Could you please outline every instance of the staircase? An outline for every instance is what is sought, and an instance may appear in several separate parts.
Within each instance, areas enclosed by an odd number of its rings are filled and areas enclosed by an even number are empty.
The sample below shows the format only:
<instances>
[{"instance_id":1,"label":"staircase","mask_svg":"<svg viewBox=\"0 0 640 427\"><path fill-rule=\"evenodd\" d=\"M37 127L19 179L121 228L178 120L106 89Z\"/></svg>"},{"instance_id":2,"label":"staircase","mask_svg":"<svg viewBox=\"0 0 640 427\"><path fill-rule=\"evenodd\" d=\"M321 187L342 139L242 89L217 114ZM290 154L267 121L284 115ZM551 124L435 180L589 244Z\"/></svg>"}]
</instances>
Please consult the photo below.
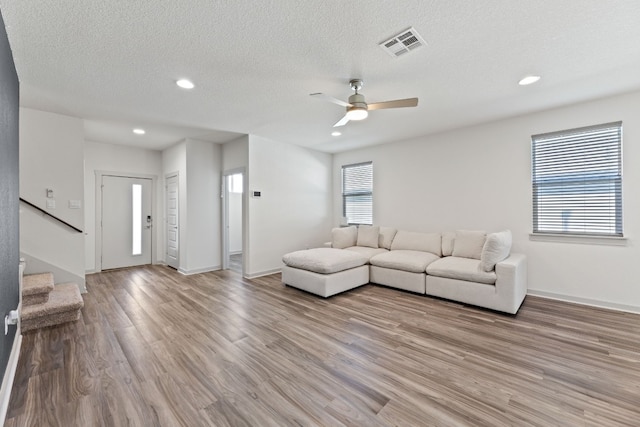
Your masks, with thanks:
<instances>
[{"instance_id":1,"label":"staircase","mask_svg":"<svg viewBox=\"0 0 640 427\"><path fill-rule=\"evenodd\" d=\"M77 285L74 283L54 284L53 274L48 273L24 275L23 279L21 319L21 329L23 333L32 330L78 320L84 303Z\"/></svg>"}]
</instances>

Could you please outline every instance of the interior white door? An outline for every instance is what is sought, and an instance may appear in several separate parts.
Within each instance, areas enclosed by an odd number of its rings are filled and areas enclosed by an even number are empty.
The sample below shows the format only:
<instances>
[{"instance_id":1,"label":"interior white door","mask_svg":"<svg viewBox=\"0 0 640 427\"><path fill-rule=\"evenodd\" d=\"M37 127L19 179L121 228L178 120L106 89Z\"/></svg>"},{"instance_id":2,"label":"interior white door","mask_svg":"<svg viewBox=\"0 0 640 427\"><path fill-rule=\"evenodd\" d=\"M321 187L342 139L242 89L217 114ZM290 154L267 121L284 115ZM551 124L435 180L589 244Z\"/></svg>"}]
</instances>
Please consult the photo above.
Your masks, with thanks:
<instances>
[{"instance_id":1,"label":"interior white door","mask_svg":"<svg viewBox=\"0 0 640 427\"><path fill-rule=\"evenodd\" d=\"M139 265L151 264L152 260L151 248L152 236L152 215L151 207L152 179L103 175L102 183L102 270Z\"/></svg>"},{"instance_id":2,"label":"interior white door","mask_svg":"<svg viewBox=\"0 0 640 427\"><path fill-rule=\"evenodd\" d=\"M178 269L179 265L179 225L178 208L179 198L178 175L174 175L167 178L166 183L166 193L165 197L166 203L166 237L166 261L168 266Z\"/></svg>"}]
</instances>

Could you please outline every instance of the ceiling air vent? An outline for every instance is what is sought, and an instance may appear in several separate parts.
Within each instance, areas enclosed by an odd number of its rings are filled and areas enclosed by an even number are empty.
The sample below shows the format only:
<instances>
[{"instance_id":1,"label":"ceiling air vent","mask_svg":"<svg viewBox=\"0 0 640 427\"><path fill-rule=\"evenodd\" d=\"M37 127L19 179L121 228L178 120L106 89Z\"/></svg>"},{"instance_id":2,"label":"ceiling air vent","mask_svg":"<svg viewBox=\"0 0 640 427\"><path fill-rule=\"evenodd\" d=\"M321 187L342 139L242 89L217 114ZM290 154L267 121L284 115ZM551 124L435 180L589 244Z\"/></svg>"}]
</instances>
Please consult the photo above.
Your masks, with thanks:
<instances>
[{"instance_id":1,"label":"ceiling air vent","mask_svg":"<svg viewBox=\"0 0 640 427\"><path fill-rule=\"evenodd\" d=\"M394 57L398 57L426 44L424 40L416 31L413 27L412 27L389 39L379 44L380 47L390 55Z\"/></svg>"}]
</instances>

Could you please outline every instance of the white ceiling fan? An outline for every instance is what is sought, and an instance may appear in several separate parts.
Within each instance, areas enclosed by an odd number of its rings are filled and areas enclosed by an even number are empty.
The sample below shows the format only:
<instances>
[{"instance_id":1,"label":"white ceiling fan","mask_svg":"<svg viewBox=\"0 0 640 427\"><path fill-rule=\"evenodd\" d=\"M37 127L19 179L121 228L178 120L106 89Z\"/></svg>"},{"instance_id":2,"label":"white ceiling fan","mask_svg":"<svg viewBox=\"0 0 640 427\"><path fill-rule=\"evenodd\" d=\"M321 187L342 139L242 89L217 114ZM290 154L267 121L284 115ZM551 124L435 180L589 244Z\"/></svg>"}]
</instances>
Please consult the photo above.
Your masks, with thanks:
<instances>
[{"instance_id":1,"label":"white ceiling fan","mask_svg":"<svg viewBox=\"0 0 640 427\"><path fill-rule=\"evenodd\" d=\"M341 106L346 107L346 115L332 127L343 126L352 120L354 121L366 119L368 115L368 111L382 109L410 107L416 107L418 104L418 98L409 98L382 102L367 104L363 95L358 92L363 87L363 81L360 79L352 79L349 83L351 88L356 93L349 97L348 102L345 102L322 93L312 93L310 96L321 98Z\"/></svg>"}]
</instances>

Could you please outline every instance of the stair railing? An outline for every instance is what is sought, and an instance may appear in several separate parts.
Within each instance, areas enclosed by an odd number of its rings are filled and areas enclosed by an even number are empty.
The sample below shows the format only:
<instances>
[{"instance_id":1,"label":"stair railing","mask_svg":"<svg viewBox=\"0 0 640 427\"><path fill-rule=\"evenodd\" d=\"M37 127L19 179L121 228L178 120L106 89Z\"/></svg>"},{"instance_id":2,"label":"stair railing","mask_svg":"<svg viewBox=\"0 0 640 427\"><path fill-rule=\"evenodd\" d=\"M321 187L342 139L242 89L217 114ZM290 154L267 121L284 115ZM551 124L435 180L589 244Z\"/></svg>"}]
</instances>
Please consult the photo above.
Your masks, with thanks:
<instances>
[{"instance_id":1,"label":"stair railing","mask_svg":"<svg viewBox=\"0 0 640 427\"><path fill-rule=\"evenodd\" d=\"M49 212L24 199L20 197L20 201L35 209L44 214L52 218L79 233L83 233L83 230L82 230L63 220L53 215Z\"/></svg>"}]
</instances>

